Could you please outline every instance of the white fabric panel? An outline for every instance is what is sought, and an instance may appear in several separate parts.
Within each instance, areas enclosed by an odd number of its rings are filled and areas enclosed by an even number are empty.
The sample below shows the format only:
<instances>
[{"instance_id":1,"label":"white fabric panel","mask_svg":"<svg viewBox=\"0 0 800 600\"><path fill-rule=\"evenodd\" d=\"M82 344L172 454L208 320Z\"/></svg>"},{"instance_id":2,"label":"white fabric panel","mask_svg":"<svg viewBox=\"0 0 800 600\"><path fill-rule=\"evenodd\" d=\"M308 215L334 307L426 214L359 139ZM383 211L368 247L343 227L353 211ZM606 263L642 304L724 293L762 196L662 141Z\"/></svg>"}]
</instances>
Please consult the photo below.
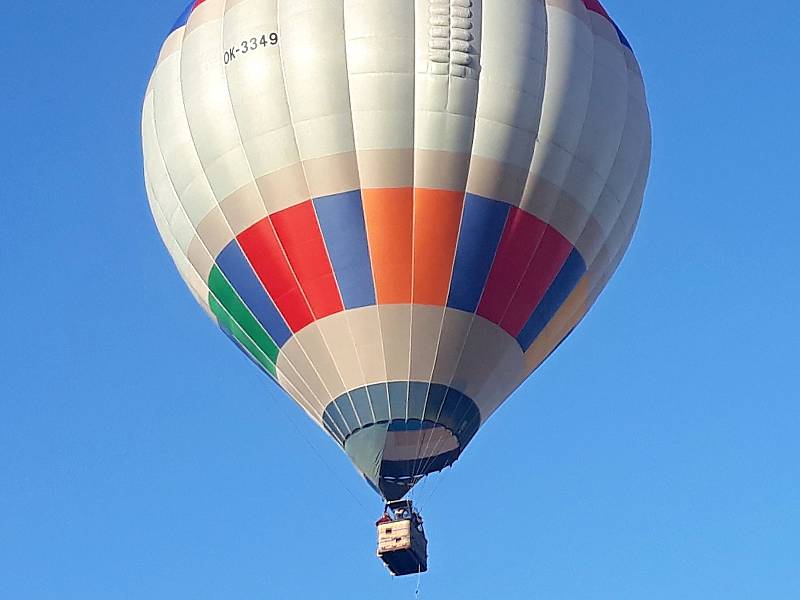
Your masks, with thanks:
<instances>
[{"instance_id":1,"label":"white fabric panel","mask_svg":"<svg viewBox=\"0 0 800 600\"><path fill-rule=\"evenodd\" d=\"M603 231L605 240L608 236L631 195L650 145L649 132L649 119L644 99L641 95L641 85L635 82L640 81L638 73L629 69L628 74L630 84L629 88L627 117L620 147L600 198L593 212L593 216ZM584 247L584 259L589 263L593 261L600 249L600 244L596 243ZM641 203L641 197L632 199ZM649 171L649 159L646 165Z\"/></svg>"},{"instance_id":2,"label":"white fabric panel","mask_svg":"<svg viewBox=\"0 0 800 600\"><path fill-rule=\"evenodd\" d=\"M432 7L442 4L433 0L415 0L416 12L416 44L415 110L414 149L446 151L469 154L471 150L477 104L478 81L481 40L481 18L482 0L474 0L470 9L471 17L457 29L452 22L450 28L435 25L437 15L432 12ZM456 76L450 77L450 68L456 59L450 51L445 51L448 63L441 63L433 60L435 53L431 47L439 39L453 40L463 36L469 47L470 65Z\"/></svg>"},{"instance_id":3,"label":"white fabric panel","mask_svg":"<svg viewBox=\"0 0 800 600\"><path fill-rule=\"evenodd\" d=\"M594 36L586 22L570 11L548 4L546 8L548 23L548 46L544 96L539 130L528 180L521 205L522 209L531 212L546 221L554 209L578 148L589 104L594 62Z\"/></svg>"},{"instance_id":4,"label":"white fabric panel","mask_svg":"<svg viewBox=\"0 0 800 600\"><path fill-rule=\"evenodd\" d=\"M650 149L649 145L642 154L642 163L628 199L614 228L607 244L609 254L615 254L629 243L629 239L635 228L641 211L643 194L650 162Z\"/></svg>"},{"instance_id":5,"label":"white fabric panel","mask_svg":"<svg viewBox=\"0 0 800 600\"><path fill-rule=\"evenodd\" d=\"M629 196L634 182L637 177L643 154L647 152L650 145L650 133L649 118L641 75L635 64L628 62L627 77L628 85L627 116L623 138L623 142L615 159L615 164L610 173L606 184L612 194L621 201ZM630 50L625 49L626 53L630 55Z\"/></svg>"},{"instance_id":6,"label":"white fabric panel","mask_svg":"<svg viewBox=\"0 0 800 600\"><path fill-rule=\"evenodd\" d=\"M161 63L154 74L152 83L155 96L155 108L156 129L166 166L185 211L192 224L197 227L210 211L217 206L217 202L197 153L188 125L182 97L182 91L180 79L180 66L181 54L179 49Z\"/></svg>"},{"instance_id":7,"label":"white fabric panel","mask_svg":"<svg viewBox=\"0 0 800 600\"><path fill-rule=\"evenodd\" d=\"M185 232L174 231L175 215L182 213L179 201L174 191L174 187L165 166L155 129L154 100L155 92L150 92L146 98L143 106L142 129L143 146L145 151L144 159L145 169L148 175L149 183L152 190L152 201L158 205L169 228L170 234L175 238L182 253L186 254L191 240L191 234L187 242Z\"/></svg>"},{"instance_id":8,"label":"white fabric panel","mask_svg":"<svg viewBox=\"0 0 800 600\"><path fill-rule=\"evenodd\" d=\"M159 234L179 273L197 302L212 321L217 322L216 316L211 311L207 300L209 292L206 282L201 278L181 250L172 234L159 206L153 200L155 195L149 183L149 177L145 171L145 179L150 208Z\"/></svg>"},{"instance_id":9,"label":"white fabric panel","mask_svg":"<svg viewBox=\"0 0 800 600\"><path fill-rule=\"evenodd\" d=\"M595 34L593 74L590 91L590 100L584 120L581 135L570 170L563 183L563 190L566 195L579 201L590 215L605 184L619 148L627 114L627 65L619 43L613 45L600 36Z\"/></svg>"},{"instance_id":10,"label":"white fabric panel","mask_svg":"<svg viewBox=\"0 0 800 600\"><path fill-rule=\"evenodd\" d=\"M286 89L298 147L301 159L308 160L355 150L354 146L346 61L342 2L326 0L277 0L281 41L281 53Z\"/></svg>"},{"instance_id":11,"label":"white fabric panel","mask_svg":"<svg viewBox=\"0 0 800 600\"><path fill-rule=\"evenodd\" d=\"M600 205L605 189L606 183L622 146L628 111L626 62L618 41L613 45L601 36L595 34L595 45L593 76L589 102L580 141L569 172L563 183L562 199L567 197L572 203L576 203L584 210L574 211L569 223L559 222L555 225L568 239L580 241L576 244L585 255L592 246L592 242L596 246L602 233L587 228L590 218L604 230L603 223L597 223L608 212ZM588 239L580 238L584 233L590 235Z\"/></svg>"},{"instance_id":12,"label":"white fabric panel","mask_svg":"<svg viewBox=\"0 0 800 600\"><path fill-rule=\"evenodd\" d=\"M300 162L284 84L281 59L281 40L272 46L269 35L278 32L278 5L276 0L244 0L234 5L226 12L223 24L223 48L239 50L225 67L230 97L246 155L253 175L258 178ZM243 41L247 42L248 50L245 54L241 53ZM266 36L267 46L261 45L262 36ZM256 50L249 42L256 39ZM270 198L265 198L268 208Z\"/></svg>"},{"instance_id":13,"label":"white fabric panel","mask_svg":"<svg viewBox=\"0 0 800 600\"><path fill-rule=\"evenodd\" d=\"M179 246L186 251L195 235L195 229L182 207L174 211L169 221L171 230Z\"/></svg>"},{"instance_id":14,"label":"white fabric panel","mask_svg":"<svg viewBox=\"0 0 800 600\"><path fill-rule=\"evenodd\" d=\"M650 151L649 143L642 154L641 163L634 185L617 222L613 228L608 239L590 267L587 275L589 279L589 287L584 305L577 310L571 319L573 326L579 322L593 305L621 262L634 234L636 225L641 209L644 190L650 163Z\"/></svg>"},{"instance_id":15,"label":"white fabric panel","mask_svg":"<svg viewBox=\"0 0 800 600\"><path fill-rule=\"evenodd\" d=\"M546 20L543 0L508 0L504 2L487 2L482 8L482 31L480 65L480 82L473 154L528 169L530 165L539 124L543 97L546 55Z\"/></svg>"},{"instance_id":16,"label":"white fabric panel","mask_svg":"<svg viewBox=\"0 0 800 600\"><path fill-rule=\"evenodd\" d=\"M153 91L148 91L143 108L142 130L143 142L145 151L144 172L149 204L158 231L182 278L197 301L208 315L216 322L216 317L212 314L208 305L208 287L188 260L186 250L182 248L172 231L171 225L158 201L172 200L167 209L176 213L180 212L178 203L163 165L155 133L153 118Z\"/></svg>"},{"instance_id":17,"label":"white fabric panel","mask_svg":"<svg viewBox=\"0 0 800 600\"><path fill-rule=\"evenodd\" d=\"M199 6L191 18L202 17L203 23L186 34L181 55L180 72L183 100L193 141L207 177L217 199L225 198L241 187L252 181L253 177L242 145L239 130L232 107L224 66L224 50L222 33L224 0L207 0Z\"/></svg>"},{"instance_id":18,"label":"white fabric panel","mask_svg":"<svg viewBox=\"0 0 800 600\"><path fill-rule=\"evenodd\" d=\"M360 152L367 150L408 149L413 148L414 113L414 5L407 0L344 0L344 22L347 41L347 64L356 150Z\"/></svg>"}]
</instances>

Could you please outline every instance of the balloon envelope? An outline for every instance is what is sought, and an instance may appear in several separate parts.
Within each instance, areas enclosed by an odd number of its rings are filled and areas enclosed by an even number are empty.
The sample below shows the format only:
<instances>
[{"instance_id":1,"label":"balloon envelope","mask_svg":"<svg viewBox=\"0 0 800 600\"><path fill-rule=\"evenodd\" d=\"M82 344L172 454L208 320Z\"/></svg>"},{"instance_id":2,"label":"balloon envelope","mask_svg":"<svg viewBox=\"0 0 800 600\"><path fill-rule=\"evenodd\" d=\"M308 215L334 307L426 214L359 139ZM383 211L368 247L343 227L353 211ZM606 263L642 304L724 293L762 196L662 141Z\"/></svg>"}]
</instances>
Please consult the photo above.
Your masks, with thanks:
<instances>
[{"instance_id":1,"label":"balloon envelope","mask_svg":"<svg viewBox=\"0 0 800 600\"><path fill-rule=\"evenodd\" d=\"M614 272L632 237L641 205L650 159L650 125L641 74L630 45L597 0L198 0L190 4L164 43L144 100L142 130L147 191L155 221L178 269L196 299L221 329L340 445L372 486L389 500L401 497L423 477L453 463L486 420L578 324Z\"/></svg>"}]
</instances>

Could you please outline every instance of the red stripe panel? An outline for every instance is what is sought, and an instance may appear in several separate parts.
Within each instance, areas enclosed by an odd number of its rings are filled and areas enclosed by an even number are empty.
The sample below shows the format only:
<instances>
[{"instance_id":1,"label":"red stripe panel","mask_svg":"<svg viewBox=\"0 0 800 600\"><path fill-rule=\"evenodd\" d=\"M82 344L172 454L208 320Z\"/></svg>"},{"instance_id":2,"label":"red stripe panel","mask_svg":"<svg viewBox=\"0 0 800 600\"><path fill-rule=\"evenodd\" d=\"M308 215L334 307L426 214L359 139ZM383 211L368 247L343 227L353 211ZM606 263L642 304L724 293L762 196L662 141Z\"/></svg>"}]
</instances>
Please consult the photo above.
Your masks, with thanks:
<instances>
[{"instance_id":1,"label":"red stripe panel","mask_svg":"<svg viewBox=\"0 0 800 600\"><path fill-rule=\"evenodd\" d=\"M607 12L598 0L582 0L587 9L602 15L610 20L610 17Z\"/></svg>"},{"instance_id":2,"label":"red stripe panel","mask_svg":"<svg viewBox=\"0 0 800 600\"><path fill-rule=\"evenodd\" d=\"M206 0L195 0L193 7L194 8L198 7L201 4Z\"/></svg>"},{"instance_id":3,"label":"red stripe panel","mask_svg":"<svg viewBox=\"0 0 800 600\"><path fill-rule=\"evenodd\" d=\"M314 320L311 311L295 278L292 273L291 267L284 254L277 236L269 219L265 218L239 235L238 240L251 265L281 314L293 332L297 332Z\"/></svg>"},{"instance_id":4,"label":"red stripe panel","mask_svg":"<svg viewBox=\"0 0 800 600\"><path fill-rule=\"evenodd\" d=\"M313 205L310 200L274 214L270 218L302 289L305 294L315 319L320 319L344 310L340 294Z\"/></svg>"},{"instance_id":5,"label":"red stripe panel","mask_svg":"<svg viewBox=\"0 0 800 600\"><path fill-rule=\"evenodd\" d=\"M530 259L544 235L547 225L531 214L512 206L506 223L481 301L478 307L477 314L497 324L502 320L517 288L525 275Z\"/></svg>"},{"instance_id":6,"label":"red stripe panel","mask_svg":"<svg viewBox=\"0 0 800 600\"><path fill-rule=\"evenodd\" d=\"M527 322L562 268L573 248L572 244L553 228L548 226L517 290L500 324L502 328L517 338Z\"/></svg>"}]
</instances>

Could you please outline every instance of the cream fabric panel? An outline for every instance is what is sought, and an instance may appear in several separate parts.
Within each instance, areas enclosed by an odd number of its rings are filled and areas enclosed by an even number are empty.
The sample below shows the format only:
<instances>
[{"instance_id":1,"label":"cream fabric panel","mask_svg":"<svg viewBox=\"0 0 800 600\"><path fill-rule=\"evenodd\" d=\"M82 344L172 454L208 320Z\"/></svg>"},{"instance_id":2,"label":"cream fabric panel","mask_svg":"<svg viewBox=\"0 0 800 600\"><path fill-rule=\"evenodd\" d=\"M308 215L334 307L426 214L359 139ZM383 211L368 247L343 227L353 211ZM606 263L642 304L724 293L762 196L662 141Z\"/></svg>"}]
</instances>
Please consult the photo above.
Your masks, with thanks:
<instances>
[{"instance_id":1,"label":"cream fabric panel","mask_svg":"<svg viewBox=\"0 0 800 600\"><path fill-rule=\"evenodd\" d=\"M304 379L323 408L334 399L346 391L341 375L331 355L330 351L317 326L312 325L305 328L287 341L278 355L278 367L282 370L289 370L290 366L294 367L300 375Z\"/></svg>"},{"instance_id":2,"label":"cream fabric panel","mask_svg":"<svg viewBox=\"0 0 800 600\"><path fill-rule=\"evenodd\" d=\"M469 327L462 326L454 328L468 332L461 347L457 367L449 385L463 392L475 402L481 412L482 420L486 420L520 382L523 374L523 353L517 341L498 326L478 316L465 314L448 308L448 319L454 321L467 318L472 319Z\"/></svg>"},{"instance_id":3,"label":"cream fabric panel","mask_svg":"<svg viewBox=\"0 0 800 600\"><path fill-rule=\"evenodd\" d=\"M395 304L391 305L380 305L378 309L384 348L384 357L387 377L387 381L407 381L410 373L411 355L409 348L411 341L411 306L407 304Z\"/></svg>"}]
</instances>

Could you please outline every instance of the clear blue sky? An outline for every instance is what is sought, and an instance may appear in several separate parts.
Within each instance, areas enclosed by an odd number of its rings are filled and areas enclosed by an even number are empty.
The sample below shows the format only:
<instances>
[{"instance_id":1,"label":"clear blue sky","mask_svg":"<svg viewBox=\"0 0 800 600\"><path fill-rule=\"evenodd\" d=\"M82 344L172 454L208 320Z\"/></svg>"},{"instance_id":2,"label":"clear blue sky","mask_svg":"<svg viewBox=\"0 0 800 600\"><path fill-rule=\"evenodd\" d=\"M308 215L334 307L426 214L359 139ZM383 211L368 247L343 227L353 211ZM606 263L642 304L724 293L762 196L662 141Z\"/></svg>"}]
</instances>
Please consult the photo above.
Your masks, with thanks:
<instances>
[{"instance_id":1,"label":"clear blue sky","mask_svg":"<svg viewBox=\"0 0 800 600\"><path fill-rule=\"evenodd\" d=\"M431 573L422 579L421 598L677 600L800 598L800 392L798 388L800 209L797 181L800 162L799 4L786 0L771 3L607 0L606 5L630 39L646 73L655 135L652 173L639 233L618 275L582 326L481 432L453 471L420 491L431 541ZM4 68L0 97L0 213L3 334L0 349L0 597L16 600L328 598L412 598L416 581L391 580L374 556L373 522L381 506L336 447L268 384L196 308L161 247L145 201L138 130L141 98L160 43L185 2L178 0L43 2L5 2L0 32Z\"/></svg>"}]
</instances>

